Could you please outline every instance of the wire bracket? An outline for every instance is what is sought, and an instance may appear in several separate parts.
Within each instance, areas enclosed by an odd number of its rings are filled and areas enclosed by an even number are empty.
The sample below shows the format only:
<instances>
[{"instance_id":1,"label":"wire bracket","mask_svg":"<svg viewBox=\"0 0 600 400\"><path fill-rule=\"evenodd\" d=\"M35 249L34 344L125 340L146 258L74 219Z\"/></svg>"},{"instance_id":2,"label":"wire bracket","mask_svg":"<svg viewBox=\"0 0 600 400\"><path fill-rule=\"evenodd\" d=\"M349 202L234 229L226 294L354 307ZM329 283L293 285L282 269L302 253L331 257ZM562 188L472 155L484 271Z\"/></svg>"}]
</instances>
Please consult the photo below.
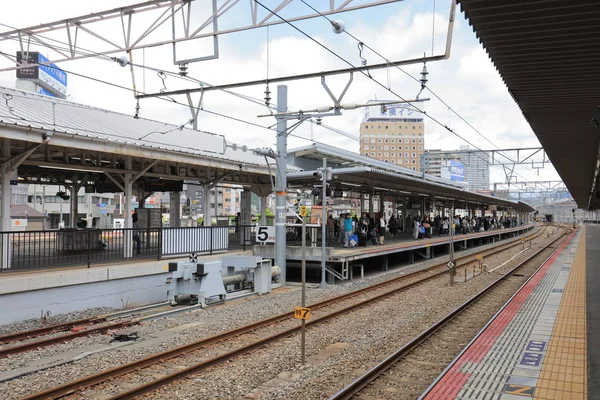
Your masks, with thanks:
<instances>
[{"instance_id":1,"label":"wire bracket","mask_svg":"<svg viewBox=\"0 0 600 400\"><path fill-rule=\"evenodd\" d=\"M321 83L325 90L333 101L334 103L334 111L335 115L340 115L341 103L342 100L350 86L353 81L353 72L350 72L350 77L344 89L340 95L339 98L334 95L326 83L326 77L321 75Z\"/></svg>"}]
</instances>

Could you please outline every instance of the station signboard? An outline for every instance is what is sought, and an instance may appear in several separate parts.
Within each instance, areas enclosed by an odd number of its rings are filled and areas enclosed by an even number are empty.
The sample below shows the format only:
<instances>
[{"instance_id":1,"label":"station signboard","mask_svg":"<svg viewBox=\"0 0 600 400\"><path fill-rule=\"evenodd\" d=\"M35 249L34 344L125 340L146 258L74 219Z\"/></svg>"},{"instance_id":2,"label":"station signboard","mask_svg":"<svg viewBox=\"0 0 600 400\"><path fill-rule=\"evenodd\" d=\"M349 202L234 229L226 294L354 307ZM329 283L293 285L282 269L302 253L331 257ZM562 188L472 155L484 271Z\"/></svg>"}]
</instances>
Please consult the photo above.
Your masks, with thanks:
<instances>
[{"instance_id":1,"label":"station signboard","mask_svg":"<svg viewBox=\"0 0 600 400\"><path fill-rule=\"evenodd\" d=\"M379 105L369 106L365 108L364 122L373 119L404 120L406 119L417 120L416 122L423 122L423 114L415 109L415 107L411 104L407 103L382 100L371 100L366 103L390 103L383 106ZM423 103L419 103L418 107L422 110Z\"/></svg>"},{"instance_id":2,"label":"station signboard","mask_svg":"<svg viewBox=\"0 0 600 400\"><path fill-rule=\"evenodd\" d=\"M453 181L457 181L464 182L465 180L465 168L463 163L459 161L455 160L450 160L448 161L448 165L450 172L450 179Z\"/></svg>"},{"instance_id":3,"label":"station signboard","mask_svg":"<svg viewBox=\"0 0 600 400\"><path fill-rule=\"evenodd\" d=\"M35 82L39 87L37 92L41 94L57 97L63 99L67 97L67 73L52 63L44 56L38 52L25 52L17 51L17 59L20 64L24 62L32 64L32 67L22 68L17 70L17 79L25 80Z\"/></svg>"}]
</instances>

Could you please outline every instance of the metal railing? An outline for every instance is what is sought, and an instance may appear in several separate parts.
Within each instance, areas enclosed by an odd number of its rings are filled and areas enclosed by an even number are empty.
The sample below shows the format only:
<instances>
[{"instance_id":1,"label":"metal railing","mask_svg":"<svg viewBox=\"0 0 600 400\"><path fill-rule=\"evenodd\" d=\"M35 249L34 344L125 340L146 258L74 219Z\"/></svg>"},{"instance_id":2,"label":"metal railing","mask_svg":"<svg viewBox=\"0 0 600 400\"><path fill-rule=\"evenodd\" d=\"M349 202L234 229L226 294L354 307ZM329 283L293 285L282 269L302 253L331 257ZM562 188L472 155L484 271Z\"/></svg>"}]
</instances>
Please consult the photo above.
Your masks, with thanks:
<instances>
[{"instance_id":1,"label":"metal railing","mask_svg":"<svg viewBox=\"0 0 600 400\"><path fill-rule=\"evenodd\" d=\"M34 231L0 232L0 257L1 271L29 269L40 269L79 265L91 265L135 259L157 259L193 253L204 254L230 250L246 250L255 244L255 226L245 225L222 226L175 228L88 229L69 229L46 231Z\"/></svg>"}]
</instances>

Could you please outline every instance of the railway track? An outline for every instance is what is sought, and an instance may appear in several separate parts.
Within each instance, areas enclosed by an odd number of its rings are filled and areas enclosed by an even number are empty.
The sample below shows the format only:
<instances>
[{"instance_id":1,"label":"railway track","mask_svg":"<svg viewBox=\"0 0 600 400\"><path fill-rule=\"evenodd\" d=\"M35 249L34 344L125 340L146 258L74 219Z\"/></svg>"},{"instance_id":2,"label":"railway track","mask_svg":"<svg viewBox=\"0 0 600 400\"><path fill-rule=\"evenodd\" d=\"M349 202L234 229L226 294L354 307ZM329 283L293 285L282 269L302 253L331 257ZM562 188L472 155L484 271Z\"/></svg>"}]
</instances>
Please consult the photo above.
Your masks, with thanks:
<instances>
[{"instance_id":1,"label":"railway track","mask_svg":"<svg viewBox=\"0 0 600 400\"><path fill-rule=\"evenodd\" d=\"M60 324L46 326L31 330L14 333L0 337L0 359L10 356L68 341L81 337L103 333L139 324L145 321L198 309L200 306L179 307L175 310L168 302L156 304L118 312L102 316L78 320ZM123 318L135 316L132 320ZM65 334L56 335L62 332Z\"/></svg>"},{"instance_id":2,"label":"railway track","mask_svg":"<svg viewBox=\"0 0 600 400\"><path fill-rule=\"evenodd\" d=\"M159 304L142 307L110 314L103 316L79 320L55 325L51 325L27 331L19 332L0 337L0 359L10 356L72 340L77 338L119 329L141 323L148 318L140 318L110 322L110 321L155 311L156 309L169 308L168 303L159 303ZM405 275L392 280L371 286L368 290L376 290L382 287L395 283L400 280L407 279L425 273L433 273L435 269L445 273L444 264L439 264L427 270ZM516 239L506 243L504 243L493 249L482 252L483 257L490 256L520 244L520 239ZM475 261L475 256L467 256L457 259L459 263L457 267L465 266ZM539 237L546 228L544 228L531 237L531 239ZM49 337L33 341L29 340L43 336ZM7 346L6 345L19 342L25 343ZM62 335L54 335L61 332L68 332ZM349 297L342 297L336 299L343 300ZM347 296L352 297L353 293ZM332 303L325 303L324 306ZM178 313L174 312L166 315Z\"/></svg>"},{"instance_id":3,"label":"railway track","mask_svg":"<svg viewBox=\"0 0 600 400\"><path fill-rule=\"evenodd\" d=\"M467 344L493 317L503 306L545 263L557 250L558 246L553 246L567 235L568 231L533 254L503 275L481 291L421 333L409 342L331 397L329 400L364 399L414 399L419 397L463 349ZM517 274L517 270L524 270Z\"/></svg>"},{"instance_id":4,"label":"railway track","mask_svg":"<svg viewBox=\"0 0 600 400\"><path fill-rule=\"evenodd\" d=\"M101 396L110 396L114 399L129 399L155 390L160 387L259 348L270 342L292 335L300 329L293 317L294 312L288 312L217 335L174 348L157 354L61 385L27 397L25 399L56 399L76 393L82 393L87 397L97 395L87 389L95 386L102 391ZM337 305L338 309L309 322L307 326L317 325L374 302L393 295L434 278L448 273L446 265L442 263L425 270L408 274L330 299L311 305L312 313L317 317L326 307ZM522 244L519 238L479 254L485 258ZM477 255L470 255L456 259L458 267L471 266L477 259ZM123 386L130 386L125 383L137 380L147 381L144 385L123 392L118 382L123 382ZM237 346L233 351L218 350L218 344L229 340ZM532 239L539 237L545 230L540 230ZM342 303L359 298L348 306ZM210 353L201 355L194 353L200 350ZM256 341L256 336L263 337ZM278 329L276 334L271 333Z\"/></svg>"}]
</instances>

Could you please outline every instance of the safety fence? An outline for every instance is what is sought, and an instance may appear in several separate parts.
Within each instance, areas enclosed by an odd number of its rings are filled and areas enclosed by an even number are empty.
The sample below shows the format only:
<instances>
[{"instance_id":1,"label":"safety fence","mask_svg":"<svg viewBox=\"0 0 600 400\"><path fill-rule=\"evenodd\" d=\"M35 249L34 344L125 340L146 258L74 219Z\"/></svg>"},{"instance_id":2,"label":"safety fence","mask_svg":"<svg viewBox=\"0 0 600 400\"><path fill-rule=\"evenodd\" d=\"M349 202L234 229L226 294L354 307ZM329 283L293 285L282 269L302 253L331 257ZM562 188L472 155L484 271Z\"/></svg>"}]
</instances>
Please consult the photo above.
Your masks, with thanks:
<instances>
[{"instance_id":1,"label":"safety fence","mask_svg":"<svg viewBox=\"0 0 600 400\"><path fill-rule=\"evenodd\" d=\"M255 226L239 226L223 226L170 228L126 229L69 229L46 231L34 231L0 232L0 259L1 271L13 270L53 268L63 266L103 264L135 259L158 260L165 257L171 257L193 253L202 254L233 250L246 250L255 244Z\"/></svg>"}]
</instances>

